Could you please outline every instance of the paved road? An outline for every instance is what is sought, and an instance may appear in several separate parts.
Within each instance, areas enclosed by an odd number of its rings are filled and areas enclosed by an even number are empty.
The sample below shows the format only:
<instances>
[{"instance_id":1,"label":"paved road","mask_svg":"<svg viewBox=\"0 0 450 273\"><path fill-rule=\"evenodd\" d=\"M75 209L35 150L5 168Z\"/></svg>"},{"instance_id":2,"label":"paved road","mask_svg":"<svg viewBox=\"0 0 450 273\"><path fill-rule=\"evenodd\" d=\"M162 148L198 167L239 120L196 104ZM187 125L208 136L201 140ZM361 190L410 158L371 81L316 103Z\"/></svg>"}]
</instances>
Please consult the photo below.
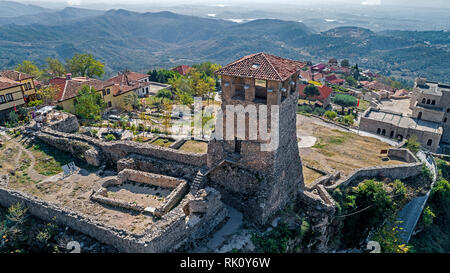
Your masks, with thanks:
<instances>
[{"instance_id":1,"label":"paved road","mask_svg":"<svg viewBox=\"0 0 450 273\"><path fill-rule=\"evenodd\" d=\"M422 212L426 204L431 192L430 189L424 196L420 196L412 200L408 203L405 206L399 213L397 220L402 222L398 226L403 229L403 231L400 236L402 242L406 244L408 243L417 224L420 218ZM432 170L433 176L433 181L431 187L432 188L436 180L437 174L437 170L435 165L433 161L422 152L418 152L417 156L421 161L425 163L430 170Z\"/></svg>"}]
</instances>

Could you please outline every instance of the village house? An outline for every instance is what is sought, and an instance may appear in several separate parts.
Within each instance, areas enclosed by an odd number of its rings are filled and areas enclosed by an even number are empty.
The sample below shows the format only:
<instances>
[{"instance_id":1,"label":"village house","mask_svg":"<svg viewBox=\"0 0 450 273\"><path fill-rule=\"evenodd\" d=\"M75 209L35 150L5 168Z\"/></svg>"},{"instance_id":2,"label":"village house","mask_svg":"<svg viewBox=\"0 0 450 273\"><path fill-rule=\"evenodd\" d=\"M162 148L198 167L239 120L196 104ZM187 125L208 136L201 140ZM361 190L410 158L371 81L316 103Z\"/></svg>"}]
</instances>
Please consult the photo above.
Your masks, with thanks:
<instances>
[{"instance_id":1,"label":"village house","mask_svg":"<svg viewBox=\"0 0 450 273\"><path fill-rule=\"evenodd\" d=\"M299 97L303 99L309 99L316 102L315 103L315 104L321 107L326 108L331 104L331 95L333 91L333 89L325 85L317 87L320 93L321 94L312 98L307 98L307 96L303 92L307 85L301 84L299 86Z\"/></svg>"},{"instance_id":2,"label":"village house","mask_svg":"<svg viewBox=\"0 0 450 273\"><path fill-rule=\"evenodd\" d=\"M370 108L362 115L359 129L391 138L395 138L399 140L408 139L414 134L423 147L433 152L436 152L441 142L446 143L450 143L450 124L449 120L450 116L450 85L446 85L435 82L429 82L420 78L416 80L410 100L410 107L412 114L399 113L375 108Z\"/></svg>"},{"instance_id":3,"label":"village house","mask_svg":"<svg viewBox=\"0 0 450 273\"><path fill-rule=\"evenodd\" d=\"M149 81L149 75L135 72L123 72L105 81L103 81L86 77L76 77L72 78L71 73L67 74L65 78L59 77L50 80L49 84L58 88L59 92L57 98L57 103L65 110L74 113L75 109L76 96L77 96L82 87L86 85L95 88L101 95L106 104L107 110L116 109L131 111L133 106L126 102L126 97L134 92L140 97L144 97L150 95L155 95L160 89L171 89L170 85L161 84Z\"/></svg>"},{"instance_id":4,"label":"village house","mask_svg":"<svg viewBox=\"0 0 450 273\"><path fill-rule=\"evenodd\" d=\"M24 84L15 81L5 77L0 76L0 122L6 121L10 112L14 110L15 107L25 105L25 101L23 96L24 88Z\"/></svg>"},{"instance_id":5,"label":"village house","mask_svg":"<svg viewBox=\"0 0 450 273\"><path fill-rule=\"evenodd\" d=\"M187 75L192 68L192 67L185 65L182 65L175 67L170 70L173 71L180 73L179 74L184 76Z\"/></svg>"},{"instance_id":6,"label":"village house","mask_svg":"<svg viewBox=\"0 0 450 273\"><path fill-rule=\"evenodd\" d=\"M31 101L36 99L36 89L35 85L34 76L29 75L21 72L10 70L3 70L5 71L0 71L0 77L3 77L9 79L18 83L22 85L23 87L23 99L25 100L25 104Z\"/></svg>"},{"instance_id":7,"label":"village house","mask_svg":"<svg viewBox=\"0 0 450 273\"><path fill-rule=\"evenodd\" d=\"M85 86L93 87L96 90L100 92L106 84L106 82L99 80L91 78L85 77L76 77L72 78L72 74L68 73L65 78L59 77L54 78L49 81L49 85L57 88L59 92L58 93L56 99L57 104L67 111L73 113L75 112L75 107L76 97L81 89Z\"/></svg>"}]
</instances>

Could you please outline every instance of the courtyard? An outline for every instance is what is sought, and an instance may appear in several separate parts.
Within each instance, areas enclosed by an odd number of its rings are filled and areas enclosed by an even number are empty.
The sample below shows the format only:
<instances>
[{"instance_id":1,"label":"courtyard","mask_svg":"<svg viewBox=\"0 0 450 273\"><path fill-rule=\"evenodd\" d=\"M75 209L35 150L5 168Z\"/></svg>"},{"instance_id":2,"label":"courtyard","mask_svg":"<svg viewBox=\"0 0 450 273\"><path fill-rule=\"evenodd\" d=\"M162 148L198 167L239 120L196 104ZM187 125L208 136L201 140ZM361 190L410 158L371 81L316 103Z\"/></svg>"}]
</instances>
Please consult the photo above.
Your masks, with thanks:
<instances>
[{"instance_id":1,"label":"courtyard","mask_svg":"<svg viewBox=\"0 0 450 273\"><path fill-rule=\"evenodd\" d=\"M349 132L347 132L332 124L328 124L322 121L300 115L297 115L297 136L302 139L306 136L315 137L316 141L307 146L299 148L302 161L304 166L303 171L306 186L323 175L305 166L310 166L329 173L333 172L340 171L342 176L346 176L357 169L366 167L388 165L396 165L407 163L396 159L387 158L381 155L381 151L389 149L389 145L375 138L362 136Z\"/></svg>"}]
</instances>

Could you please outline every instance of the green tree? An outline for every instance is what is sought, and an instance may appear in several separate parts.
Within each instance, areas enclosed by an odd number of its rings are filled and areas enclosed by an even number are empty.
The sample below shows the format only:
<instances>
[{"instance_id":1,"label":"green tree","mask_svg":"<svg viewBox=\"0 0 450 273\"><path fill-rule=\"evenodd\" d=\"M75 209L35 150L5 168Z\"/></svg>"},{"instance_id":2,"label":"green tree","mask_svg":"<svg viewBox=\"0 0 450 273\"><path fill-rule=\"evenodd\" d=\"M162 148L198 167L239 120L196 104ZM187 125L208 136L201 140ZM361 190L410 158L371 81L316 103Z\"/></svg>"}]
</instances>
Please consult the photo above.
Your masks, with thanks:
<instances>
[{"instance_id":1,"label":"green tree","mask_svg":"<svg viewBox=\"0 0 450 273\"><path fill-rule=\"evenodd\" d=\"M67 70L71 72L73 76L92 77L96 76L99 77L103 76L104 72L104 64L94 58L92 54L79 54L74 55L71 59L67 61Z\"/></svg>"},{"instance_id":2,"label":"green tree","mask_svg":"<svg viewBox=\"0 0 450 273\"><path fill-rule=\"evenodd\" d=\"M139 109L141 107L141 103L139 98L137 94L134 92L132 92L124 98L124 102L128 105L130 105L134 108L132 109Z\"/></svg>"},{"instance_id":3,"label":"green tree","mask_svg":"<svg viewBox=\"0 0 450 273\"><path fill-rule=\"evenodd\" d=\"M100 93L96 91L92 86L92 88L88 86L83 86L76 98L75 107L75 114L82 118L87 119L96 120L100 120L101 116L101 111L106 108L106 105L102 98Z\"/></svg>"},{"instance_id":4,"label":"green tree","mask_svg":"<svg viewBox=\"0 0 450 273\"><path fill-rule=\"evenodd\" d=\"M345 59L341 61L340 65L343 67L348 67L346 68L350 67L350 65L349 60Z\"/></svg>"},{"instance_id":5,"label":"green tree","mask_svg":"<svg viewBox=\"0 0 450 273\"><path fill-rule=\"evenodd\" d=\"M347 76L345 79L348 84L352 86L356 87L357 85L358 84L356 79L352 76Z\"/></svg>"},{"instance_id":6,"label":"green tree","mask_svg":"<svg viewBox=\"0 0 450 273\"><path fill-rule=\"evenodd\" d=\"M162 89L157 92L156 97L161 98L171 99L172 97L172 92L170 90L166 89Z\"/></svg>"},{"instance_id":7,"label":"green tree","mask_svg":"<svg viewBox=\"0 0 450 273\"><path fill-rule=\"evenodd\" d=\"M181 104L185 105L190 106L194 103L194 99L192 95L186 92L181 91L177 91L179 92L176 92L177 99Z\"/></svg>"},{"instance_id":8,"label":"green tree","mask_svg":"<svg viewBox=\"0 0 450 273\"><path fill-rule=\"evenodd\" d=\"M320 95L320 91L318 89L315 85L309 85L305 87L304 92L305 95L309 102L309 104L311 103L311 99L315 97Z\"/></svg>"},{"instance_id":9,"label":"green tree","mask_svg":"<svg viewBox=\"0 0 450 273\"><path fill-rule=\"evenodd\" d=\"M66 68L65 67L58 59L49 57L45 59L47 64L46 73L51 77L59 77L64 76L66 72Z\"/></svg>"},{"instance_id":10,"label":"green tree","mask_svg":"<svg viewBox=\"0 0 450 273\"><path fill-rule=\"evenodd\" d=\"M149 70L148 74L150 75L150 81L158 82L163 83L168 83L170 79L172 79L180 76L180 74L178 72L170 70L165 69L161 69L157 70L154 69L154 70L150 72Z\"/></svg>"},{"instance_id":11,"label":"green tree","mask_svg":"<svg viewBox=\"0 0 450 273\"><path fill-rule=\"evenodd\" d=\"M41 88L37 93L37 96L42 100L43 104L50 105L51 105L55 102L59 89L54 86L50 86L52 85Z\"/></svg>"},{"instance_id":12,"label":"green tree","mask_svg":"<svg viewBox=\"0 0 450 273\"><path fill-rule=\"evenodd\" d=\"M31 75L37 78L38 78L42 75L42 71L32 62L27 60L24 60L23 62L15 67L15 71L16 70L20 72Z\"/></svg>"},{"instance_id":13,"label":"green tree","mask_svg":"<svg viewBox=\"0 0 450 273\"><path fill-rule=\"evenodd\" d=\"M334 99L333 102L336 104L341 106L342 108L342 112L344 112L345 108L348 107L355 107L357 104L357 99L354 97L350 95L341 94L337 94Z\"/></svg>"}]
</instances>

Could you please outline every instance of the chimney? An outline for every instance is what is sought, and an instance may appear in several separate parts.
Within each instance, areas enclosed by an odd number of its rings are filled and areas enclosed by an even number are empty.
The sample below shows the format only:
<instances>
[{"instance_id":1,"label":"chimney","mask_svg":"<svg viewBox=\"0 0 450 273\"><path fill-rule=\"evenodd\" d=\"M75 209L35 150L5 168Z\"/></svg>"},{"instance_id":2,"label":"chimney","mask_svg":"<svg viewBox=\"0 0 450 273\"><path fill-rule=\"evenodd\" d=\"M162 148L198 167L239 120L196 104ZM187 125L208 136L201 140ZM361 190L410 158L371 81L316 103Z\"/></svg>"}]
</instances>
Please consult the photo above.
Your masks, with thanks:
<instances>
[{"instance_id":1,"label":"chimney","mask_svg":"<svg viewBox=\"0 0 450 273\"><path fill-rule=\"evenodd\" d=\"M66 80L72 80L72 74L71 73L67 73L66 76Z\"/></svg>"}]
</instances>

